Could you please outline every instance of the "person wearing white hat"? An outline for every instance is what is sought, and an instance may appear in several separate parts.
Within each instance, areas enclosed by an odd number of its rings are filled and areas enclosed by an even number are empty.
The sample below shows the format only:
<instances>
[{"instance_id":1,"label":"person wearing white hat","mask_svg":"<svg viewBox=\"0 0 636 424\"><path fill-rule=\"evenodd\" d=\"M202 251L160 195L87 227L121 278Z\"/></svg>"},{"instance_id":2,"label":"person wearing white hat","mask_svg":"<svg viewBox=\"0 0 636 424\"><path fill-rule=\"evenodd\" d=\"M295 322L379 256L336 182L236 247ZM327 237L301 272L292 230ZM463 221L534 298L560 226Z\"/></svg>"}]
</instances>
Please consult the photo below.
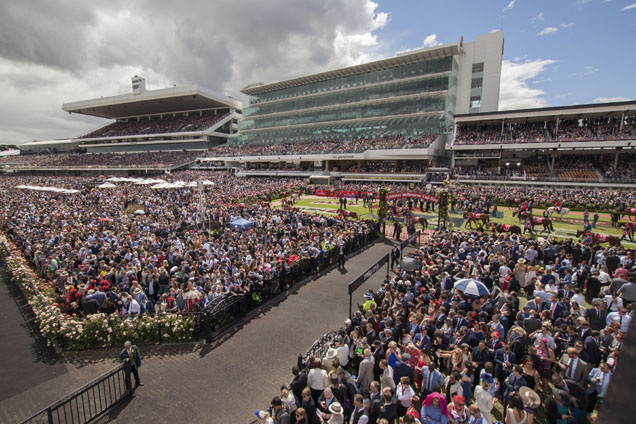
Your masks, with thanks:
<instances>
[{"instance_id":1,"label":"person wearing white hat","mask_svg":"<svg viewBox=\"0 0 636 424\"><path fill-rule=\"evenodd\" d=\"M344 424L344 412L343 407L337 401L330 404L328 408L329 414L323 413L322 416L326 423L331 424Z\"/></svg>"},{"instance_id":2,"label":"person wearing white hat","mask_svg":"<svg viewBox=\"0 0 636 424\"><path fill-rule=\"evenodd\" d=\"M534 418L537 410L541 404L541 399L539 395L533 390L526 386L524 386L519 389L519 394L524 404L525 409L528 414L527 422L530 423L534 422Z\"/></svg>"}]
</instances>

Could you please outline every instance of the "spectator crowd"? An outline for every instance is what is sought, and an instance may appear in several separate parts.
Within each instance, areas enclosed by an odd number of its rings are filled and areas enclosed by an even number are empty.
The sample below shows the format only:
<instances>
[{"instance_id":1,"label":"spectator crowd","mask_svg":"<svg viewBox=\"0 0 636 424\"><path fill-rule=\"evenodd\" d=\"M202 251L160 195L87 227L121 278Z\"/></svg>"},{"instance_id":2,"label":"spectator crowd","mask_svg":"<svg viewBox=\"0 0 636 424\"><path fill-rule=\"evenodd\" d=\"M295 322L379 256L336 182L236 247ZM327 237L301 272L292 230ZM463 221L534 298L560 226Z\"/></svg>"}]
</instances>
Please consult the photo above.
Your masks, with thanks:
<instances>
[{"instance_id":1,"label":"spectator crowd","mask_svg":"<svg viewBox=\"0 0 636 424\"><path fill-rule=\"evenodd\" d=\"M168 180L196 181L204 176L215 184L204 186L205 215L198 216L200 198L196 188L153 189L147 185L125 183L112 188L95 188L95 179L74 177L5 177L0 180L0 191L5 200L1 205L2 229L22 250L25 257L41 274L54 283L63 311L83 316L98 312L128 315L162 312L182 312L199 310L218 297L248 295L255 300L265 291L275 289L264 286L271 281L282 281L296 261L306 259L311 273L323 257L333 250L351 246L361 236L369 235L374 227L369 222L314 215L291 208L272 209L269 202L272 197L288 195L299 190L299 184L280 180L260 179L247 183L228 174L211 175L188 171L173 174ZM20 184L61 187L79 190L75 195L15 189ZM238 218L247 220L252 228L244 230L229 228L227 223ZM197 231L200 220L205 220L215 231Z\"/></svg>"},{"instance_id":2,"label":"spectator crowd","mask_svg":"<svg viewBox=\"0 0 636 424\"><path fill-rule=\"evenodd\" d=\"M202 131L210 127L225 118L229 114L215 114L214 111L195 112L168 114L164 116L148 116L123 120L119 120L96 130L80 138L91 138L110 137L173 133L183 132Z\"/></svg>"},{"instance_id":3,"label":"spectator crowd","mask_svg":"<svg viewBox=\"0 0 636 424\"><path fill-rule=\"evenodd\" d=\"M0 164L8 167L25 168L52 167L110 167L114 168L127 167L165 167L192 160L204 154L202 151L182 151L166 151L130 153L69 153L47 154L31 154L0 157Z\"/></svg>"},{"instance_id":4,"label":"spectator crowd","mask_svg":"<svg viewBox=\"0 0 636 424\"><path fill-rule=\"evenodd\" d=\"M406 255L420 265L409 269L393 266L393 273L377 291L369 290L336 337L325 338L325 348L308 351L292 369L292 379L273 400L269 411L257 410L257 420L262 423L359 423L490 424L496 421L508 424L540 422L548 424L595 423L598 406L602 404L617 365L617 357L632 319L634 304L622 297L636 282L636 259L633 250L609 249L570 240L541 239L533 240L515 236L443 231L434 233L419 249ZM459 279L475 279L483 286L483 294L454 288Z\"/></svg>"},{"instance_id":5,"label":"spectator crowd","mask_svg":"<svg viewBox=\"0 0 636 424\"><path fill-rule=\"evenodd\" d=\"M636 115L627 115L621 123L621 119L617 117L603 117L580 119L562 119L557 122L557 117L549 120L510 122L478 125L474 124L459 124L455 141L456 144L487 144L557 142L623 140L632 139L636 136Z\"/></svg>"},{"instance_id":6,"label":"spectator crowd","mask_svg":"<svg viewBox=\"0 0 636 424\"><path fill-rule=\"evenodd\" d=\"M412 148L426 148L435 140L435 134L417 137L389 136L370 138L362 138L354 140L338 139L332 139L312 141L304 141L280 143L257 143L241 145L231 144L220 146L210 150L209 156L285 155L297 154L358 153L370 150L378 150Z\"/></svg>"}]
</instances>

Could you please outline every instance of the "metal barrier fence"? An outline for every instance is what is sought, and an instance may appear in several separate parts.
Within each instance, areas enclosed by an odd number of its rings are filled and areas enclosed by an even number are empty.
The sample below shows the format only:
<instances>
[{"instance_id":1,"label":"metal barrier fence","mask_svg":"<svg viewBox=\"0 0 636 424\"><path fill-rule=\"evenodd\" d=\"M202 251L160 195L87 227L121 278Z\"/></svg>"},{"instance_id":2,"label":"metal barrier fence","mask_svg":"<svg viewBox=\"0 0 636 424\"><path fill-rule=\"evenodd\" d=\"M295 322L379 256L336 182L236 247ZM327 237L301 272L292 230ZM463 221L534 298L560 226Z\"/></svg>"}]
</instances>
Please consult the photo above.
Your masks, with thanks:
<instances>
[{"instance_id":1,"label":"metal barrier fence","mask_svg":"<svg viewBox=\"0 0 636 424\"><path fill-rule=\"evenodd\" d=\"M389 253L387 253L375 263L362 273L356 278L350 282L348 287L349 299L349 316L351 316L352 310L352 298L353 292L357 289L386 263L387 265L386 274L387 278L389 274Z\"/></svg>"},{"instance_id":2,"label":"metal barrier fence","mask_svg":"<svg viewBox=\"0 0 636 424\"><path fill-rule=\"evenodd\" d=\"M413 243L417 240L419 244L419 242L421 234L421 230L417 230L416 232L404 240L400 245L400 257L402 257L404 248L408 247L411 243Z\"/></svg>"},{"instance_id":3,"label":"metal barrier fence","mask_svg":"<svg viewBox=\"0 0 636 424\"><path fill-rule=\"evenodd\" d=\"M314 342L311 346L300 358L303 362L308 358L312 356L316 358L325 358L327 351L330 347L334 347L339 337L346 335L345 330L341 329L340 330L328 332Z\"/></svg>"},{"instance_id":4,"label":"metal barrier fence","mask_svg":"<svg viewBox=\"0 0 636 424\"><path fill-rule=\"evenodd\" d=\"M42 423L55 424L80 424L87 423L102 415L132 394L130 375L124 368L123 364L118 366L72 393L23 421L22 424L38 424Z\"/></svg>"}]
</instances>

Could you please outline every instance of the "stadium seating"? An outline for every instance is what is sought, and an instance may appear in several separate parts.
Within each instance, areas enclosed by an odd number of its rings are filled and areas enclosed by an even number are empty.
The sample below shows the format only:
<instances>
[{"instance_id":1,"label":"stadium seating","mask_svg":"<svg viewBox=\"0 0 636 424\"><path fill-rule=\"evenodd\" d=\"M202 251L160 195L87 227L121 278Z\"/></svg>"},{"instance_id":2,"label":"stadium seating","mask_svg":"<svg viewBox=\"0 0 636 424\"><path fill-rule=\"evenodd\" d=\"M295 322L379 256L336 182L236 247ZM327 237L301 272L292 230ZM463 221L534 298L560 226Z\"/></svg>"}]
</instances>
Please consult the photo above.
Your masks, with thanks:
<instances>
[{"instance_id":1,"label":"stadium seating","mask_svg":"<svg viewBox=\"0 0 636 424\"><path fill-rule=\"evenodd\" d=\"M626 116L621 129L620 119L615 117L603 117L591 119L561 119L557 129L556 118L544 121L524 122L506 122L502 127L501 123L478 125L459 125L455 141L458 145L485 144L531 143L544 142L563 142L600 141L634 139L636 135L636 116Z\"/></svg>"},{"instance_id":2,"label":"stadium seating","mask_svg":"<svg viewBox=\"0 0 636 424\"><path fill-rule=\"evenodd\" d=\"M201 114L194 112L187 116L183 114L176 114L175 116L153 117L146 117L124 121L118 121L83 136L80 138L91 138L154 134L200 131L207 129L227 116L227 114L215 114L212 112L204 112Z\"/></svg>"},{"instance_id":3,"label":"stadium seating","mask_svg":"<svg viewBox=\"0 0 636 424\"><path fill-rule=\"evenodd\" d=\"M107 167L111 168L152 166L155 167L165 167L192 160L202 155L202 151L171 151L169 152L150 152L118 154L120 153L82 154L55 154L33 155L20 155L0 158L0 164L10 167L28 168L51 167Z\"/></svg>"},{"instance_id":4,"label":"stadium seating","mask_svg":"<svg viewBox=\"0 0 636 424\"><path fill-rule=\"evenodd\" d=\"M437 135L428 135L419 137L411 137L391 136L372 138L366 138L354 140L334 140L306 141L289 143L273 144L227 145L212 149L209 154L211 156L230 156L269 155L314 154L339 153L358 153L370 150L378 150L412 148L427 148L435 139Z\"/></svg>"}]
</instances>

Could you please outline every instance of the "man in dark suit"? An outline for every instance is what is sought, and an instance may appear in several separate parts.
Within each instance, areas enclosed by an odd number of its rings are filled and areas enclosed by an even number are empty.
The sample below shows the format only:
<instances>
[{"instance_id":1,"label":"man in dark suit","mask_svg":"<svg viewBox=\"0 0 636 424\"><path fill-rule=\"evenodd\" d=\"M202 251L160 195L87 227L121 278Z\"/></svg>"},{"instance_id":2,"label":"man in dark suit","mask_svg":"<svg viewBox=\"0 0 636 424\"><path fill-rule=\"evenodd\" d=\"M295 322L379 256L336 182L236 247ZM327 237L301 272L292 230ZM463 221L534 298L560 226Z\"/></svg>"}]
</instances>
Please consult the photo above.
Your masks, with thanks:
<instances>
[{"instance_id":1,"label":"man in dark suit","mask_svg":"<svg viewBox=\"0 0 636 424\"><path fill-rule=\"evenodd\" d=\"M557 318L562 317L562 313L568 309L562 300L559 299L557 295L553 295L550 309L551 315L551 320L553 325Z\"/></svg>"},{"instance_id":2,"label":"man in dark suit","mask_svg":"<svg viewBox=\"0 0 636 424\"><path fill-rule=\"evenodd\" d=\"M152 316L154 316L155 312L155 307L152 301L144 296L140 298L140 315L146 314Z\"/></svg>"},{"instance_id":3,"label":"man in dark suit","mask_svg":"<svg viewBox=\"0 0 636 424\"><path fill-rule=\"evenodd\" d=\"M513 371L510 375L504 382L503 387L504 405L506 405L509 397L511 393L519 390L521 386L526 386L527 382L523 376L523 369L520 365L516 365L513 367Z\"/></svg>"},{"instance_id":4,"label":"man in dark suit","mask_svg":"<svg viewBox=\"0 0 636 424\"><path fill-rule=\"evenodd\" d=\"M128 373L132 372L135 379L135 386L142 386L144 385L140 380L138 372L138 369L141 365L141 361L139 352L138 348L134 345L132 345L130 341L126 341L124 345L124 349L120 352L119 357L119 362L123 364L126 371ZM129 380L127 378L127 383Z\"/></svg>"},{"instance_id":5,"label":"man in dark suit","mask_svg":"<svg viewBox=\"0 0 636 424\"><path fill-rule=\"evenodd\" d=\"M400 249L396 244L392 249L390 254L391 258L391 269L395 269L395 264L399 262L401 255Z\"/></svg>"},{"instance_id":6,"label":"man in dark suit","mask_svg":"<svg viewBox=\"0 0 636 424\"><path fill-rule=\"evenodd\" d=\"M535 332L541 328L542 324L541 320L537 316L536 310L532 309L530 311L530 316L523 320L523 326L527 333L531 334Z\"/></svg>"},{"instance_id":7,"label":"man in dark suit","mask_svg":"<svg viewBox=\"0 0 636 424\"><path fill-rule=\"evenodd\" d=\"M465 313L463 310L459 309L457 313L458 314L454 316L452 321L453 325L453 331L456 332L463 326L469 328L470 328L470 325L468 321L465 317Z\"/></svg>"},{"instance_id":8,"label":"man in dark suit","mask_svg":"<svg viewBox=\"0 0 636 424\"><path fill-rule=\"evenodd\" d=\"M599 339L599 331L593 330L590 335L584 341L584 349L589 359L589 363L594 367L598 367L600 363L602 355L601 354Z\"/></svg>"},{"instance_id":9,"label":"man in dark suit","mask_svg":"<svg viewBox=\"0 0 636 424\"><path fill-rule=\"evenodd\" d=\"M571 289L570 291L570 286L567 284L565 284L562 289L561 289L558 291L558 295L559 299L570 298L574 295L574 293Z\"/></svg>"},{"instance_id":10,"label":"man in dark suit","mask_svg":"<svg viewBox=\"0 0 636 424\"><path fill-rule=\"evenodd\" d=\"M475 374L478 375L481 370L484 366L486 362L490 361L490 354L486 348L486 344L483 340L479 342L477 349L474 349L472 353L472 361L477 364L477 368L475 370Z\"/></svg>"},{"instance_id":11,"label":"man in dark suit","mask_svg":"<svg viewBox=\"0 0 636 424\"><path fill-rule=\"evenodd\" d=\"M521 327L513 327L512 334L509 341L510 347L510 351L514 353L517 360L523 357L526 351L526 335Z\"/></svg>"},{"instance_id":12,"label":"man in dark suit","mask_svg":"<svg viewBox=\"0 0 636 424\"><path fill-rule=\"evenodd\" d=\"M407 361L410 359L410 355L407 353L402 354L402 361L396 361L394 368L393 378L396 385L400 382L401 377L405 376L408 377L411 382L415 381L414 378L414 372L412 368L403 361Z\"/></svg>"},{"instance_id":13,"label":"man in dark suit","mask_svg":"<svg viewBox=\"0 0 636 424\"><path fill-rule=\"evenodd\" d=\"M394 422L397 417L397 402L392 393L390 388L385 387L382 392L382 405L379 412L379 418L384 418L390 423Z\"/></svg>"},{"instance_id":14,"label":"man in dark suit","mask_svg":"<svg viewBox=\"0 0 636 424\"><path fill-rule=\"evenodd\" d=\"M380 383L377 381L373 381L370 385L370 396L371 406L369 412L369 424L376 424L377 420L379 419L379 415L382 404L382 399L380 391Z\"/></svg>"},{"instance_id":15,"label":"man in dark suit","mask_svg":"<svg viewBox=\"0 0 636 424\"><path fill-rule=\"evenodd\" d=\"M289 385L290 389L295 396L297 400L302 400L302 392L305 387L307 387L307 374L305 370L301 371L297 364L292 367L293 377Z\"/></svg>"},{"instance_id":16,"label":"man in dark suit","mask_svg":"<svg viewBox=\"0 0 636 424\"><path fill-rule=\"evenodd\" d=\"M588 321L592 330L601 331L606 325L607 312L604 308L603 301L597 300L593 308L586 310L585 315L586 320Z\"/></svg>"},{"instance_id":17,"label":"man in dark suit","mask_svg":"<svg viewBox=\"0 0 636 424\"><path fill-rule=\"evenodd\" d=\"M511 371L513 366L517 364L517 359L515 353L511 351L510 347L506 342L501 349L496 350L494 357L495 363L495 372L497 377L499 381L505 381Z\"/></svg>"}]
</instances>

